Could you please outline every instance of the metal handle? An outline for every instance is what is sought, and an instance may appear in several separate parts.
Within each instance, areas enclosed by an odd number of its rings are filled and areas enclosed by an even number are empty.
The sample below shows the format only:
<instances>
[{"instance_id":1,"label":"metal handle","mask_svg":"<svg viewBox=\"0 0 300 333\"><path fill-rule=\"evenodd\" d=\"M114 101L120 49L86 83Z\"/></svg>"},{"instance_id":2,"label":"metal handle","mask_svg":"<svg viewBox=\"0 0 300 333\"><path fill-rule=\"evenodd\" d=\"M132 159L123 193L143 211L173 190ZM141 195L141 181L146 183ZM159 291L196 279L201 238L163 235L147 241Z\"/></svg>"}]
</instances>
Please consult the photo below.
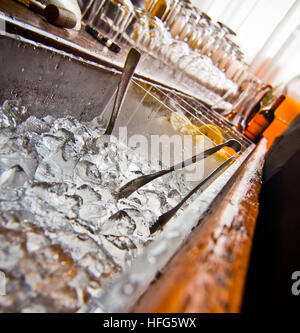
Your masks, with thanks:
<instances>
[{"instance_id":1,"label":"metal handle","mask_svg":"<svg viewBox=\"0 0 300 333\"><path fill-rule=\"evenodd\" d=\"M119 111L121 107L129 85L131 79L134 73L136 67L139 61L141 55L135 48L131 48L127 56L122 74L120 80L113 108L109 122L104 134L109 135L112 133Z\"/></svg>"}]
</instances>

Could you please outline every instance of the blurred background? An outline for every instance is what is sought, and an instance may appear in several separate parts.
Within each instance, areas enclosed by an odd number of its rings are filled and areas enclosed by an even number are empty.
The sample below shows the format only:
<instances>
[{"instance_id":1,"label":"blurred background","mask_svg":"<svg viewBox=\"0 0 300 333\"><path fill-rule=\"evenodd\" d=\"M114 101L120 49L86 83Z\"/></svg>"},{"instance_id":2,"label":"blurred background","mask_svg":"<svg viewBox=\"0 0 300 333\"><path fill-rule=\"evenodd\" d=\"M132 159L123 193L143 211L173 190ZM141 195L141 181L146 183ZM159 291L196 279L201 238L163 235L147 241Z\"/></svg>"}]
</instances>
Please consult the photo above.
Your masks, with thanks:
<instances>
[{"instance_id":1,"label":"blurred background","mask_svg":"<svg viewBox=\"0 0 300 333\"><path fill-rule=\"evenodd\" d=\"M193 4L197 6L210 15L212 19L221 21L234 30L237 34L236 38L238 43L245 54L245 59L249 64L253 72L263 80L269 82L275 86L281 85L283 87L290 82L288 94L296 100L300 101L300 81L299 77L300 73L299 53L300 47L299 29L300 15L300 1L296 0L288 0L284 1L278 0L247 0L243 1L237 0L192 0Z\"/></svg>"}]
</instances>

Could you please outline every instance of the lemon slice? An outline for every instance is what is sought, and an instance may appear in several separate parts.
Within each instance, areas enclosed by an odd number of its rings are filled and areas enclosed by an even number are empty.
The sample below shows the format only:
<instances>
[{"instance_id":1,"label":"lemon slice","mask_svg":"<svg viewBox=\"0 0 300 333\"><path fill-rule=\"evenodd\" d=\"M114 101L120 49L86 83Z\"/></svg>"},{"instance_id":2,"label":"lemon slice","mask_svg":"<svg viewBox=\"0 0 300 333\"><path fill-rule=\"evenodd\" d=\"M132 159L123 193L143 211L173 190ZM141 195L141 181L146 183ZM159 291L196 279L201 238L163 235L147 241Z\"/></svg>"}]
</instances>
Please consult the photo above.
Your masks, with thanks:
<instances>
[{"instance_id":1,"label":"lemon slice","mask_svg":"<svg viewBox=\"0 0 300 333\"><path fill-rule=\"evenodd\" d=\"M224 162L225 161L236 153L234 149L229 147L223 147L221 151L216 152L214 155L216 158L222 162Z\"/></svg>"},{"instance_id":2,"label":"lemon slice","mask_svg":"<svg viewBox=\"0 0 300 333\"><path fill-rule=\"evenodd\" d=\"M223 135L221 131L217 126L210 124L205 124L199 128L199 130L202 134L206 136L217 145L223 143L224 140Z\"/></svg>"},{"instance_id":3,"label":"lemon slice","mask_svg":"<svg viewBox=\"0 0 300 333\"><path fill-rule=\"evenodd\" d=\"M170 119L173 129L178 131L183 134L193 135L194 141L198 144L202 143L204 136L208 137L211 141L218 145L219 144L223 143L224 139L223 135L221 131L217 126L210 124L206 124L201 126L200 128L192 124L190 120L183 114L179 112L172 112ZM226 160L236 152L231 148L225 147L220 151L217 152L213 155L217 158L222 162Z\"/></svg>"},{"instance_id":4,"label":"lemon slice","mask_svg":"<svg viewBox=\"0 0 300 333\"><path fill-rule=\"evenodd\" d=\"M174 130L176 130L183 134L190 135L200 135L198 127L192 124L191 122L186 116L179 112L172 112L170 117L170 121Z\"/></svg>"}]
</instances>

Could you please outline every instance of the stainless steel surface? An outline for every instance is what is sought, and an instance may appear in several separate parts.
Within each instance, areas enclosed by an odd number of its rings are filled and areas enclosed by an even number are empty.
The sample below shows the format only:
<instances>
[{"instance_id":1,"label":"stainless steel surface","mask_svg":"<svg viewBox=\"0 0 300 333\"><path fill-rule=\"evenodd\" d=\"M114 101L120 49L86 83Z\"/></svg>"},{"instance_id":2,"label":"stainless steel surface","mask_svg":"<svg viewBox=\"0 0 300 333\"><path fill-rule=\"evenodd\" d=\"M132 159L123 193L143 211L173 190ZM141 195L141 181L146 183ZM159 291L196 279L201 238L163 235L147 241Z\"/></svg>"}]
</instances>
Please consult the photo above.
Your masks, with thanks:
<instances>
[{"instance_id":1,"label":"stainless steel surface","mask_svg":"<svg viewBox=\"0 0 300 333\"><path fill-rule=\"evenodd\" d=\"M0 87L0 100L20 98L24 104L28 106L30 114L38 117L42 117L51 114L58 118L72 113L78 120L87 121L91 120L101 113L116 88L120 76L116 72L104 70L98 65L73 56L49 47L41 46L40 44L26 40L20 37L6 35L0 37L0 46L1 50L0 57L1 74Z\"/></svg>"}]
</instances>

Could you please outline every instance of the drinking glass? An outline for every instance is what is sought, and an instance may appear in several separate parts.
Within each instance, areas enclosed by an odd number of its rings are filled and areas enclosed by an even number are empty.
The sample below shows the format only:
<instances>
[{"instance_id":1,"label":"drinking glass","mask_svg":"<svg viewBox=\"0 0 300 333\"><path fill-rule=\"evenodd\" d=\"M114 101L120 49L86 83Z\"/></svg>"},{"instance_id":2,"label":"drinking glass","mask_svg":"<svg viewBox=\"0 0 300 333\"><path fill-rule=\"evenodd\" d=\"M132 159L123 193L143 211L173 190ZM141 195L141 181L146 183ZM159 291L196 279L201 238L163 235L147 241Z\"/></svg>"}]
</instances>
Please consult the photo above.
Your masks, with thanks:
<instances>
[{"instance_id":1,"label":"drinking glass","mask_svg":"<svg viewBox=\"0 0 300 333\"><path fill-rule=\"evenodd\" d=\"M194 25L191 32L186 38L187 38L187 42L192 50L194 50L198 48L203 38L205 32L207 32L210 27L211 20L209 16L205 13L204 12L200 12L199 14L198 12L198 17L197 21L194 22Z\"/></svg>"},{"instance_id":2,"label":"drinking glass","mask_svg":"<svg viewBox=\"0 0 300 333\"><path fill-rule=\"evenodd\" d=\"M238 45L236 44L225 36L223 38L216 43L216 46L212 53L211 57L214 64L220 69L226 71L226 67L227 69L234 58L235 59L238 56L240 56L240 51Z\"/></svg>"},{"instance_id":3,"label":"drinking glass","mask_svg":"<svg viewBox=\"0 0 300 333\"><path fill-rule=\"evenodd\" d=\"M223 30L219 25L212 22L211 22L209 26L209 30L207 31L205 35L202 39L201 42L198 47L201 53L206 55L211 56L216 49L218 44L221 44L225 41L221 40L224 38L225 34Z\"/></svg>"},{"instance_id":4,"label":"drinking glass","mask_svg":"<svg viewBox=\"0 0 300 333\"><path fill-rule=\"evenodd\" d=\"M148 61L148 56L152 56L152 65L157 66L157 70L161 64L165 59L165 54L173 40L171 36L160 19L156 17L152 17L149 12L138 8L134 8L134 14L130 23L122 34L123 41L132 46L138 49L142 54L142 62Z\"/></svg>"},{"instance_id":5,"label":"drinking glass","mask_svg":"<svg viewBox=\"0 0 300 333\"><path fill-rule=\"evenodd\" d=\"M90 8L90 13L86 13L87 23L96 29L104 33L113 41L121 35L124 32L131 21L134 14L134 8L130 0L105 0L101 1L95 0L93 8Z\"/></svg>"},{"instance_id":6,"label":"drinking glass","mask_svg":"<svg viewBox=\"0 0 300 333\"><path fill-rule=\"evenodd\" d=\"M146 11L135 7L133 17L130 23L126 28L122 34L123 40L128 44L135 47L141 51L146 52L148 51L146 46L149 41L150 35L150 30L151 18L150 14Z\"/></svg>"},{"instance_id":7,"label":"drinking glass","mask_svg":"<svg viewBox=\"0 0 300 333\"><path fill-rule=\"evenodd\" d=\"M98 15L105 1L106 0L92 0L85 2L85 3L81 9L82 17L82 21L88 24L90 24L93 18L97 15Z\"/></svg>"},{"instance_id":8,"label":"drinking glass","mask_svg":"<svg viewBox=\"0 0 300 333\"><path fill-rule=\"evenodd\" d=\"M243 55L238 45L231 41L229 42L230 46L231 47L226 48L224 51L223 57L219 60L218 67L226 73L232 63L237 59L241 62L242 58Z\"/></svg>"},{"instance_id":9,"label":"drinking glass","mask_svg":"<svg viewBox=\"0 0 300 333\"><path fill-rule=\"evenodd\" d=\"M161 19L162 19L163 22L165 22L166 26L169 27L173 24L175 19L182 9L183 7L183 2L179 0L172 0L171 3L169 10L165 12Z\"/></svg>"},{"instance_id":10,"label":"drinking glass","mask_svg":"<svg viewBox=\"0 0 300 333\"><path fill-rule=\"evenodd\" d=\"M240 51L239 51L234 54L230 62L226 68L225 70L226 74L227 77L231 80L235 79L234 78L237 74L241 67L243 63L243 53Z\"/></svg>"},{"instance_id":11,"label":"drinking glass","mask_svg":"<svg viewBox=\"0 0 300 333\"><path fill-rule=\"evenodd\" d=\"M171 7L175 1L173 0L148 0L145 6L145 9L153 16L155 16L161 19L162 19L168 14L171 9Z\"/></svg>"}]
</instances>

